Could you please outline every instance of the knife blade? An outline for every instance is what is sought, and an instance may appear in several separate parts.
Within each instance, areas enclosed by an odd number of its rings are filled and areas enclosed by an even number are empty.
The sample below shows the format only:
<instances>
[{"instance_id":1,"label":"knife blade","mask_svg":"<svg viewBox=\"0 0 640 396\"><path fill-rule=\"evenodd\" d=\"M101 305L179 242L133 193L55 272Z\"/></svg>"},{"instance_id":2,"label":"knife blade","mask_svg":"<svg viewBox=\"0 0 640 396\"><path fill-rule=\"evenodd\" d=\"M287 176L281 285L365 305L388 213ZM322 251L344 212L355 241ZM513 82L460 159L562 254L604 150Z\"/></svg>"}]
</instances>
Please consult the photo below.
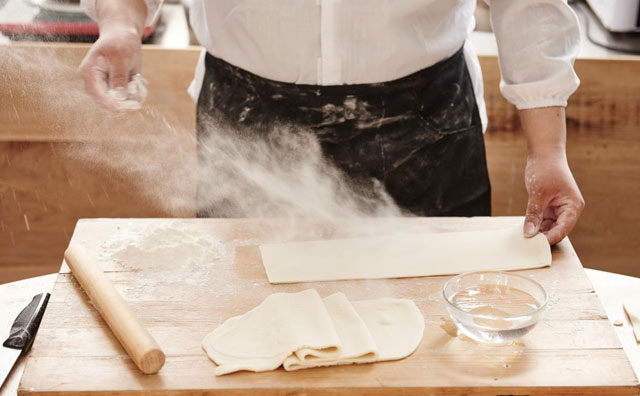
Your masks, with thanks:
<instances>
[{"instance_id":1,"label":"knife blade","mask_svg":"<svg viewBox=\"0 0 640 396\"><path fill-rule=\"evenodd\" d=\"M34 340L39 327L50 296L50 293L42 293L33 297L32 301L18 314L11 328L9 336L4 342L0 351L0 387L2 386L20 355L28 352Z\"/></svg>"}]
</instances>

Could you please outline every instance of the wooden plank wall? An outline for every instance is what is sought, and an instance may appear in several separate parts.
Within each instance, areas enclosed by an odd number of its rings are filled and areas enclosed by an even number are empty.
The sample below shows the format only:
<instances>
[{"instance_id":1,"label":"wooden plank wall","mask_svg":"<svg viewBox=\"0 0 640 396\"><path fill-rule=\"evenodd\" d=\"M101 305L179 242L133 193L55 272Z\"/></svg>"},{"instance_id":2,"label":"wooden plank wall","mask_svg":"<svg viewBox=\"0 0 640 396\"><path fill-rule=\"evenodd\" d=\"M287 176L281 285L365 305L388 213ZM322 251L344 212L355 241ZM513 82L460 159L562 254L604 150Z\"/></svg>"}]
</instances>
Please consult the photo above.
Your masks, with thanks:
<instances>
[{"instance_id":1,"label":"wooden plank wall","mask_svg":"<svg viewBox=\"0 0 640 396\"><path fill-rule=\"evenodd\" d=\"M163 188L175 195L174 186L166 177L172 174L172 160L153 172L138 172L101 164L108 155L118 156L142 150L152 150L152 155L161 156L171 153L167 158L194 161L193 128L195 107L184 91L191 80L199 49L169 50L146 46L143 52L144 75L150 82L150 95L145 113L114 118L100 111L84 92L75 70L87 49L87 45L22 45L0 46L0 283L56 271L77 219L87 217L193 217L194 184L187 174L180 184L182 200L177 203L162 202ZM640 208L637 202L640 190L640 94L639 61L630 58L614 60L580 60L575 64L583 84L568 106L569 156L573 170L587 202L587 208L571 238L585 266L639 276L640 234ZM515 110L501 97L498 88L499 74L496 57L481 57L490 124L486 142L493 191L493 215L523 215L526 203L523 179L525 148ZM159 149L145 144L159 139L170 142ZM154 195L134 187L141 184L153 187ZM166 123L175 126L169 136L164 132ZM178 148L184 153L183 157L173 155Z\"/></svg>"}]
</instances>

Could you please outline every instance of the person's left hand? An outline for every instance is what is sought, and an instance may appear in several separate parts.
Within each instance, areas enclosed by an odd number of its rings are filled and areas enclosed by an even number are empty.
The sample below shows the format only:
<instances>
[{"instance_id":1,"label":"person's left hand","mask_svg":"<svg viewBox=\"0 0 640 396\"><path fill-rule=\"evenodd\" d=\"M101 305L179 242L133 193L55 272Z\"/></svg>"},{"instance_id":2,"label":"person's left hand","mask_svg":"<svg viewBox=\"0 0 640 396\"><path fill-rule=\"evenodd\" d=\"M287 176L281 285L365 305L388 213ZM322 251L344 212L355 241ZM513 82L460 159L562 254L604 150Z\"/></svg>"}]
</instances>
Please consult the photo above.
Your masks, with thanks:
<instances>
[{"instance_id":1,"label":"person's left hand","mask_svg":"<svg viewBox=\"0 0 640 396\"><path fill-rule=\"evenodd\" d=\"M577 184L569 168L566 156L564 152L537 154L529 153L525 173L525 183L529 198L526 212L524 230L525 236L530 237L539 232L544 233L551 245L556 244L571 232L583 210L585 203Z\"/></svg>"}]
</instances>

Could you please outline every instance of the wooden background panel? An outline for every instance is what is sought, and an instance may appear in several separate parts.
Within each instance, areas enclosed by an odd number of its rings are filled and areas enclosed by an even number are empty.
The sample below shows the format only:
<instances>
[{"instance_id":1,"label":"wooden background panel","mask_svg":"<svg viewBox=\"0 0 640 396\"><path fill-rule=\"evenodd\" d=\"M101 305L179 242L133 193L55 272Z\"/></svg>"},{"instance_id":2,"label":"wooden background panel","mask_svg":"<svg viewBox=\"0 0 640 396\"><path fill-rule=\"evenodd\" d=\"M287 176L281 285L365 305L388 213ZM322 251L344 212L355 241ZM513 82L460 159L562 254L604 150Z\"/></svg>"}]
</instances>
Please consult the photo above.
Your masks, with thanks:
<instances>
[{"instance_id":1,"label":"wooden background panel","mask_svg":"<svg viewBox=\"0 0 640 396\"><path fill-rule=\"evenodd\" d=\"M76 220L83 217L192 217L195 185L191 175L175 174L176 161L195 161L193 136L195 107L185 91L191 79L200 48L169 50L146 46L143 50L143 71L150 84L150 97L142 113L117 117L100 111L86 94L75 71L88 46L63 44L0 46L0 218L0 283L56 271ZM585 266L632 275L640 276L637 258L640 253L640 209L636 201L640 193L640 114L640 81L637 77L640 61L632 59L609 60L582 59L575 65L583 84L572 97L568 109L568 153L571 166L587 202L586 210L571 238ZM496 57L481 57L490 126L486 135L487 154L493 190L493 215L523 215L527 204L523 180L526 150L515 109L501 97L498 87L499 73ZM175 195L175 188L180 188L182 201L176 204L162 202L163 188ZM116 166L104 162L110 156L130 155ZM155 156L156 160L141 164L136 162L136 150L143 159ZM182 155L176 157L173 147L180 148ZM136 172L131 172L130 166L141 166ZM158 162L157 156L172 159Z\"/></svg>"}]
</instances>

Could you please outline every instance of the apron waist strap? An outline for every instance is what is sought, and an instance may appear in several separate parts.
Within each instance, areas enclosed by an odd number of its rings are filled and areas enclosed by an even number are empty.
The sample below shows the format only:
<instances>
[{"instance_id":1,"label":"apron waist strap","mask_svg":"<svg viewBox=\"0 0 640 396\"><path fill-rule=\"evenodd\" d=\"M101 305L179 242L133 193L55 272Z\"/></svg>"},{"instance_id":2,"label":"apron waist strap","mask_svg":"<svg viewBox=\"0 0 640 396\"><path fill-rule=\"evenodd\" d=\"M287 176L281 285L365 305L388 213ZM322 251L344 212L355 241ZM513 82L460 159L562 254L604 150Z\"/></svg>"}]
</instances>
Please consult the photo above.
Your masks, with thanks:
<instances>
[{"instance_id":1,"label":"apron waist strap","mask_svg":"<svg viewBox=\"0 0 640 396\"><path fill-rule=\"evenodd\" d=\"M464 57L463 49L461 48L450 57L431 66L399 79L381 83L338 85L328 86L299 84L275 81L264 78L235 66L208 53L205 58L205 64L208 71L217 75L217 79L227 81L237 89L265 100L278 100L298 104L302 102L310 106L335 102L340 103L351 96L360 98L374 96L383 99L393 97L393 101L398 101L397 93L402 93L417 87L426 87L437 81L446 69L463 61Z\"/></svg>"}]
</instances>

